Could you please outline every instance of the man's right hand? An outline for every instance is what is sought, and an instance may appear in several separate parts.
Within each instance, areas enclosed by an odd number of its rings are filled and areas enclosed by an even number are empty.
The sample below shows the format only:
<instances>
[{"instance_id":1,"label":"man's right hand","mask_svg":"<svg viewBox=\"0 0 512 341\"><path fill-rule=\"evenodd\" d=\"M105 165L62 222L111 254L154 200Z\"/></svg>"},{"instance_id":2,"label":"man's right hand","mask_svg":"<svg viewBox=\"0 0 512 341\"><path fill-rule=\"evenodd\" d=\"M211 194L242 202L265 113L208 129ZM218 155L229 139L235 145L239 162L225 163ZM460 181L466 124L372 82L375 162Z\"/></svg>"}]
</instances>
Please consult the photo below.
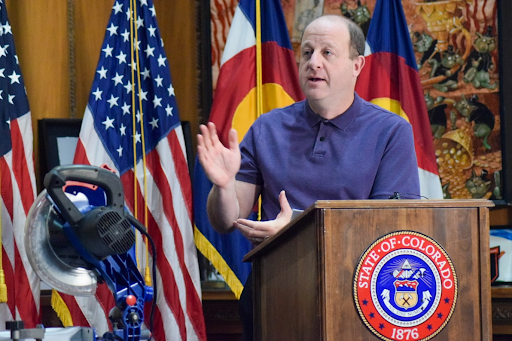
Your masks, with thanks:
<instances>
[{"instance_id":1,"label":"man's right hand","mask_svg":"<svg viewBox=\"0 0 512 341\"><path fill-rule=\"evenodd\" d=\"M202 133L197 135L198 147L197 146L198 157L208 179L215 185L221 188L225 188L230 185L234 185L236 175L240 168L241 156L238 141L237 131L234 129L229 130L229 148L226 148L219 139L214 122L210 122L206 125L200 125L200 132Z\"/></svg>"}]
</instances>

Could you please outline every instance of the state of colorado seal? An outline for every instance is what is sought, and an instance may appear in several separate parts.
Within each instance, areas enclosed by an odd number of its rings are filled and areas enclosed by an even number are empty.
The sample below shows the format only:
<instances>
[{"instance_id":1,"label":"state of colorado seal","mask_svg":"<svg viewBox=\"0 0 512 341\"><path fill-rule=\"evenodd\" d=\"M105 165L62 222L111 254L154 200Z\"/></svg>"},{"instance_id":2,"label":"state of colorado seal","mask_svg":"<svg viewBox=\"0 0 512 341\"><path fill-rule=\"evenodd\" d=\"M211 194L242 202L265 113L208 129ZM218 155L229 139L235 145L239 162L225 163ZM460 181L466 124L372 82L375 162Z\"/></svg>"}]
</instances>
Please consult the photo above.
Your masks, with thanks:
<instances>
[{"instance_id":1,"label":"state of colorado seal","mask_svg":"<svg viewBox=\"0 0 512 341\"><path fill-rule=\"evenodd\" d=\"M375 335L384 340L429 340L439 333L448 322L454 310L457 298L457 279L453 265L446 251L434 240L423 234L411 231L399 231L384 235L372 244L361 256L355 272L353 289L355 304L359 314L364 323Z\"/></svg>"}]
</instances>

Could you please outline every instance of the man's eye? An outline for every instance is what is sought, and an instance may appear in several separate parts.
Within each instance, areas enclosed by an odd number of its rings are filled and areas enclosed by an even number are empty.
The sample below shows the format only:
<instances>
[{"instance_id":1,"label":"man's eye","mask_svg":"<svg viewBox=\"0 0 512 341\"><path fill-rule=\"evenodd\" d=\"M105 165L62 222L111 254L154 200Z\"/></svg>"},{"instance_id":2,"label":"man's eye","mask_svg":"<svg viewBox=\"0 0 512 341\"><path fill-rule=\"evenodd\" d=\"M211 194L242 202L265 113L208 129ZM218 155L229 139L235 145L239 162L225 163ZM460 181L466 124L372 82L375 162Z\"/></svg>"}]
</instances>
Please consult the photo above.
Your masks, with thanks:
<instances>
[{"instance_id":1,"label":"man's eye","mask_svg":"<svg viewBox=\"0 0 512 341\"><path fill-rule=\"evenodd\" d=\"M310 51L303 51L303 56L308 56L312 53Z\"/></svg>"}]
</instances>

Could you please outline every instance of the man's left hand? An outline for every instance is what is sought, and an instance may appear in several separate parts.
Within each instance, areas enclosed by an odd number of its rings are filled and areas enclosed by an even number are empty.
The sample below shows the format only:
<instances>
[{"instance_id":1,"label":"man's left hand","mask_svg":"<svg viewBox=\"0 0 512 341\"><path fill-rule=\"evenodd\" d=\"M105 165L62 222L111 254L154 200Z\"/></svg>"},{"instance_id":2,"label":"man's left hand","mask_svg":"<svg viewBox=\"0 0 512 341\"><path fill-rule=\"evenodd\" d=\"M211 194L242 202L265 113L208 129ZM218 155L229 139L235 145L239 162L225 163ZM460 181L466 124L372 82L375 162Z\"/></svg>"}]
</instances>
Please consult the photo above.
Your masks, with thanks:
<instances>
[{"instance_id":1,"label":"man's left hand","mask_svg":"<svg viewBox=\"0 0 512 341\"><path fill-rule=\"evenodd\" d=\"M292 215L292 209L286 197L285 191L284 190L280 192L279 199L281 210L276 219L267 221L256 221L245 219L238 219L234 222L234 226L248 239L254 244L259 244L269 237L274 235L283 227L290 222Z\"/></svg>"}]
</instances>

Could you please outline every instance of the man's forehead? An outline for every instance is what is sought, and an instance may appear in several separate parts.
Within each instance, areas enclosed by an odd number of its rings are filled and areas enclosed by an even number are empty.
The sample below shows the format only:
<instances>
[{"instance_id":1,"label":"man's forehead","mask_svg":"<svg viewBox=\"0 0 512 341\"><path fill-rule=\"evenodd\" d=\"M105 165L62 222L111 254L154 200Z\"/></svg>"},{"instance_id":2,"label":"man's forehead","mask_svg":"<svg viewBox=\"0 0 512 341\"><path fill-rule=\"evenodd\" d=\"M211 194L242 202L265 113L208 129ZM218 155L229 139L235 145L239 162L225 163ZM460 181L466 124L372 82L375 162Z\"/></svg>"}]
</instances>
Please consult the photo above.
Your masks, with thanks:
<instances>
[{"instance_id":1,"label":"man's forehead","mask_svg":"<svg viewBox=\"0 0 512 341\"><path fill-rule=\"evenodd\" d=\"M302 38L301 47L322 46L343 46L349 43L350 37L347 30L346 32L341 31L339 27L333 26L326 26L324 27L311 27L312 30L306 29Z\"/></svg>"},{"instance_id":2,"label":"man's forehead","mask_svg":"<svg viewBox=\"0 0 512 341\"><path fill-rule=\"evenodd\" d=\"M304 39L301 44L302 49L303 48L310 48L314 47L315 48L336 47L338 45L336 41L332 39L335 37L330 37L325 35L319 36L321 35L313 35L308 38Z\"/></svg>"},{"instance_id":3,"label":"man's forehead","mask_svg":"<svg viewBox=\"0 0 512 341\"><path fill-rule=\"evenodd\" d=\"M339 30L348 31L348 27L347 23L344 17L331 15L326 15L328 16L323 16L316 19L309 23L306 28L304 34L309 30L319 30L334 29Z\"/></svg>"},{"instance_id":4,"label":"man's forehead","mask_svg":"<svg viewBox=\"0 0 512 341\"><path fill-rule=\"evenodd\" d=\"M316 19L309 24L304 31L302 38L304 39L307 35L316 34L323 34L327 32L337 32L338 37L345 34L340 34L341 32L348 34L348 27L346 23L340 18L319 17L321 18Z\"/></svg>"}]
</instances>

